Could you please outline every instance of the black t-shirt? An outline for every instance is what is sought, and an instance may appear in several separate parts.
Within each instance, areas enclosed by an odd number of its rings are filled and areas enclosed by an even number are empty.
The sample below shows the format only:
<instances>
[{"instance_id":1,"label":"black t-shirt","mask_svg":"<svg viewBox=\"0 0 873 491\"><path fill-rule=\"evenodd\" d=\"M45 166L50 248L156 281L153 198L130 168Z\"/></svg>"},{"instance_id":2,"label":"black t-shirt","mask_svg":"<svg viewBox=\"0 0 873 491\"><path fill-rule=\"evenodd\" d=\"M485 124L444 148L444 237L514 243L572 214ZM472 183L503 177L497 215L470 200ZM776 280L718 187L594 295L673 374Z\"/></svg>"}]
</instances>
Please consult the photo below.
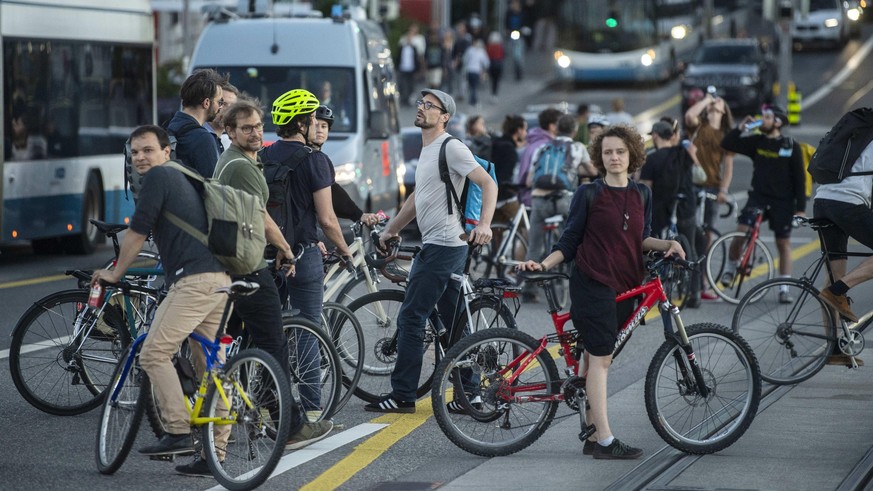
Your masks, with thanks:
<instances>
[{"instance_id":1,"label":"black t-shirt","mask_svg":"<svg viewBox=\"0 0 873 491\"><path fill-rule=\"evenodd\" d=\"M493 140L491 152L491 159L494 164L498 185L498 200L506 199L515 193L514 188L513 175L516 167L519 161L519 157L515 143L510 137L501 137Z\"/></svg>"},{"instance_id":2,"label":"black t-shirt","mask_svg":"<svg viewBox=\"0 0 873 491\"><path fill-rule=\"evenodd\" d=\"M207 233L207 219L202 199L194 184L179 171L166 167L159 166L151 169L144 176L135 211L130 224L131 230L143 235L153 232L169 285L181 278L193 274L212 272L222 272L227 270L210 252L206 246L174 225L162 214L164 210L169 211L205 234Z\"/></svg>"},{"instance_id":3,"label":"black t-shirt","mask_svg":"<svg viewBox=\"0 0 873 491\"><path fill-rule=\"evenodd\" d=\"M292 177L290 187L289 216L293 225L294 235L297 242L303 244L318 242L317 219L313 196L315 192L331 186L335 181L335 169L327 155L322 152L311 152L297 168ZM263 150L262 160L284 162L304 144L294 141L278 141Z\"/></svg>"},{"instance_id":4,"label":"black t-shirt","mask_svg":"<svg viewBox=\"0 0 873 491\"><path fill-rule=\"evenodd\" d=\"M677 219L691 218L696 213L696 201L694 197L694 188L691 175L691 166L693 162L685 149L680 146L672 146L658 149L647 156L645 164L641 170L640 179L652 181L652 233L658 235L669 223L673 205L680 193L686 197L677 203Z\"/></svg>"}]
</instances>

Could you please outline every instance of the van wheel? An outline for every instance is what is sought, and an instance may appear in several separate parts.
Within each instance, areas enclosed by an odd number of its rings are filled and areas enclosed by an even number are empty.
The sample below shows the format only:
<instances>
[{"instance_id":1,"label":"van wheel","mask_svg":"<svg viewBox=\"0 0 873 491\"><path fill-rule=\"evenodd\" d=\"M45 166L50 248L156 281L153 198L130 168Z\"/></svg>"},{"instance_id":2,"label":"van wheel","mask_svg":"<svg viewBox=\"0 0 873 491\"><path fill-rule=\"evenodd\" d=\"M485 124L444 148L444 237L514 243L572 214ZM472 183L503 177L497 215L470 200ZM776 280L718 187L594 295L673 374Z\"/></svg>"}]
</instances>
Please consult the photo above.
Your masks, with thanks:
<instances>
[{"instance_id":1,"label":"van wheel","mask_svg":"<svg viewBox=\"0 0 873 491\"><path fill-rule=\"evenodd\" d=\"M102 189L98 178L94 173L90 173L88 178L83 197L83 201L80 228L81 232L77 235L63 238L64 249L71 254L89 254L93 252L101 241L101 235L97 229L90 223L90 219L102 219L104 212L103 208Z\"/></svg>"}]
</instances>

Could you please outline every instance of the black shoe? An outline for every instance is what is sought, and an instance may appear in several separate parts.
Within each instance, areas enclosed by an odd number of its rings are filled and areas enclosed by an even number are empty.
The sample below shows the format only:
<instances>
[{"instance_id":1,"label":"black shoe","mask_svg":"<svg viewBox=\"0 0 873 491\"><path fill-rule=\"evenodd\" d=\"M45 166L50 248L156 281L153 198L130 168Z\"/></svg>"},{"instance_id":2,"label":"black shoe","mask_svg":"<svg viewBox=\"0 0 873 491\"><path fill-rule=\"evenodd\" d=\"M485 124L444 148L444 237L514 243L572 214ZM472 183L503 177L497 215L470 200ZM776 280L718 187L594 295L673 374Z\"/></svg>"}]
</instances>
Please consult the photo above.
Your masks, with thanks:
<instances>
[{"instance_id":1,"label":"black shoe","mask_svg":"<svg viewBox=\"0 0 873 491\"><path fill-rule=\"evenodd\" d=\"M467 411L461 403L456 400L454 400L449 403L446 406L449 413L458 414L467 414ZM467 397L472 407L475 411L481 411L482 407L482 400L480 396L473 396L468 393Z\"/></svg>"},{"instance_id":2,"label":"black shoe","mask_svg":"<svg viewBox=\"0 0 873 491\"><path fill-rule=\"evenodd\" d=\"M593 455L594 453L595 446L597 445L595 441L588 440L586 439L583 446L583 455Z\"/></svg>"},{"instance_id":3,"label":"black shoe","mask_svg":"<svg viewBox=\"0 0 873 491\"><path fill-rule=\"evenodd\" d=\"M190 434L175 435L171 434L165 434L156 444L144 447L139 450L140 453L146 455L175 455L193 452L194 448L192 439Z\"/></svg>"},{"instance_id":4,"label":"black shoe","mask_svg":"<svg viewBox=\"0 0 873 491\"><path fill-rule=\"evenodd\" d=\"M642 449L631 447L616 439L609 445L605 446L596 443L593 453L593 459L624 460L636 459L642 456L643 452Z\"/></svg>"},{"instance_id":5,"label":"black shoe","mask_svg":"<svg viewBox=\"0 0 873 491\"><path fill-rule=\"evenodd\" d=\"M701 299L699 298L689 298L686 303L685 306L687 308L698 309L701 305Z\"/></svg>"},{"instance_id":6,"label":"black shoe","mask_svg":"<svg viewBox=\"0 0 873 491\"><path fill-rule=\"evenodd\" d=\"M389 394L382 397L379 401L365 405L364 407L365 411L371 412L392 413L415 413L416 411L415 402L409 402L397 401Z\"/></svg>"},{"instance_id":7,"label":"black shoe","mask_svg":"<svg viewBox=\"0 0 873 491\"><path fill-rule=\"evenodd\" d=\"M175 470L178 474L193 477L212 477L212 474L206 461L198 453L192 461L187 464L179 465L175 466Z\"/></svg>"}]
</instances>

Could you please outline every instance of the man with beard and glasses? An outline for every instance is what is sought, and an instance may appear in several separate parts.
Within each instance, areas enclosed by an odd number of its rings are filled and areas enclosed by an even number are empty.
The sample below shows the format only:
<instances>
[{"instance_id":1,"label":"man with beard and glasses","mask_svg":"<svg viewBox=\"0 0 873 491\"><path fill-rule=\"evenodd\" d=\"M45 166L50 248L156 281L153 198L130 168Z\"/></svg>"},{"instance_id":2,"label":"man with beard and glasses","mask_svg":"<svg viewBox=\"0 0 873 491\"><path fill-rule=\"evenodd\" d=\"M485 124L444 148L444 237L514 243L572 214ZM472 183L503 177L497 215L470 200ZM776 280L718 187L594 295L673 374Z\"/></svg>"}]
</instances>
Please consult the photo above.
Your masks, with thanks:
<instances>
[{"instance_id":1,"label":"man with beard and glasses","mask_svg":"<svg viewBox=\"0 0 873 491\"><path fill-rule=\"evenodd\" d=\"M489 243L492 237L491 224L497 198L497 185L475 159L469 148L457 139L446 141L451 136L446 131L446 126L456 110L455 101L448 93L429 88L421 92L422 97L416 101L417 112L414 124L422 130L422 148L415 177L416 188L380 236L380 248L385 249L385 242L399 237L399 232L415 218L422 235L422 249L416 257L409 275L405 298L398 314L397 356L391 379L392 391L378 401L365 406L366 411L388 413L414 413L416 409L416 395L422 364L426 319L436 304L444 326L452 326L460 291L460 282L452 279L452 275L462 273L469 244L460 238L464 230L458 217L463 214L452 201L453 214L447 213L447 184L440 178L439 157L444 145L445 157L451 181L459 197L466 177L482 188L482 209L479 223L470 233L467 239L471 244L478 245ZM464 411L455 400L449 403L449 411ZM470 402L481 403L477 396Z\"/></svg>"},{"instance_id":2,"label":"man with beard and glasses","mask_svg":"<svg viewBox=\"0 0 873 491\"><path fill-rule=\"evenodd\" d=\"M203 126L205 122L213 122L219 110L224 104L222 86L228 83L226 79L213 69L204 69L195 72L185 80L180 90L182 109L176 113L166 126L167 131L177 139L175 150L175 159L206 177L212 176L219 156L219 146L218 137Z\"/></svg>"}]
</instances>

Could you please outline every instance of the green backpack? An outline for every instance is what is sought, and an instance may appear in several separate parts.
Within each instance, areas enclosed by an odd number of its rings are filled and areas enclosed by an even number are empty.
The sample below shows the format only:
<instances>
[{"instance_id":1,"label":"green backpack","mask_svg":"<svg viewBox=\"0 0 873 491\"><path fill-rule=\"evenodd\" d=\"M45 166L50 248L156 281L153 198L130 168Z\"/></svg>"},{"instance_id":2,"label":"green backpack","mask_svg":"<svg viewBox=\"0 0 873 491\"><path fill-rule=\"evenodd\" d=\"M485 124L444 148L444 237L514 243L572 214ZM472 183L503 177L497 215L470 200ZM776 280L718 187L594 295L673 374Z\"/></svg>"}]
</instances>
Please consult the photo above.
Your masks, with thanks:
<instances>
[{"instance_id":1,"label":"green backpack","mask_svg":"<svg viewBox=\"0 0 873 491\"><path fill-rule=\"evenodd\" d=\"M165 210L162 215L179 228L205 245L233 276L253 273L261 263L266 245L263 204L258 197L230 186L220 184L217 180L204 178L196 172L174 161L170 161L164 164L203 184L204 190L202 195L208 223L208 231L206 235L176 215Z\"/></svg>"}]
</instances>

